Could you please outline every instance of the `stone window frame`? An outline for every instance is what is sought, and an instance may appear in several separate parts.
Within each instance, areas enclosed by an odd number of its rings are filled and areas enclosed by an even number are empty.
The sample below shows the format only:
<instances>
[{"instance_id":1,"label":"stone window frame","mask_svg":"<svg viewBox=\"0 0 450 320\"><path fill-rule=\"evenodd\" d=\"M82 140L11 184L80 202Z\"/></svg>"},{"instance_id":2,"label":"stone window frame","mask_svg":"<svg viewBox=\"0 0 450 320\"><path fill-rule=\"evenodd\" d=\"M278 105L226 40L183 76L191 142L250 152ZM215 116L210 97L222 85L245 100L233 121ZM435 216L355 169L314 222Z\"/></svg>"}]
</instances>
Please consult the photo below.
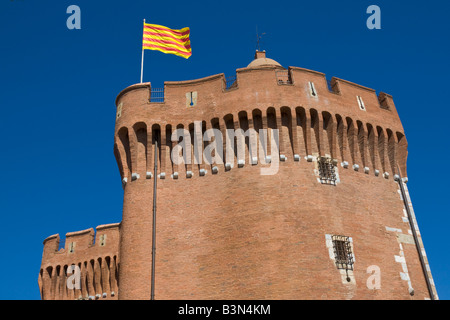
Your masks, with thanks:
<instances>
[{"instance_id":1,"label":"stone window frame","mask_svg":"<svg viewBox=\"0 0 450 320\"><path fill-rule=\"evenodd\" d=\"M318 96L317 89L315 87L314 83L310 81L309 80L308 85L309 91L311 96L315 98L319 97Z\"/></svg>"},{"instance_id":2,"label":"stone window frame","mask_svg":"<svg viewBox=\"0 0 450 320\"><path fill-rule=\"evenodd\" d=\"M354 267L356 259L355 256L353 242L353 238L349 236L345 236L336 234L325 234L326 246L328 250L329 254L329 258L332 260L334 265L339 272L341 277L341 282L344 284L350 284L355 285L356 283L354 275ZM333 242L335 237L344 237L348 242L349 247L351 251L352 257L351 264L351 268L340 268L340 262L336 260L335 248Z\"/></svg>"},{"instance_id":3,"label":"stone window frame","mask_svg":"<svg viewBox=\"0 0 450 320\"><path fill-rule=\"evenodd\" d=\"M365 105L361 96L356 96L357 98L358 103L360 110L365 111L366 111L366 109Z\"/></svg>"}]
</instances>

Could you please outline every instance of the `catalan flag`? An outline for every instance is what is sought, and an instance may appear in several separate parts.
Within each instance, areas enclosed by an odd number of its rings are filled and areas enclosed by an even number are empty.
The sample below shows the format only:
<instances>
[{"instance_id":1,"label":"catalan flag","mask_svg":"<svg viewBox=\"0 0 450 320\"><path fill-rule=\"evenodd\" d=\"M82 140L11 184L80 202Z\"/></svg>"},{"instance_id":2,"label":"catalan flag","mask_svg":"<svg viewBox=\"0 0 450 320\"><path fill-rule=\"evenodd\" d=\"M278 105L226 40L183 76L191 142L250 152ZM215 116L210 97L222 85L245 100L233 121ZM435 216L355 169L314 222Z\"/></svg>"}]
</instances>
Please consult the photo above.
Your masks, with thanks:
<instances>
[{"instance_id":1,"label":"catalan flag","mask_svg":"<svg viewBox=\"0 0 450 320\"><path fill-rule=\"evenodd\" d=\"M188 59L191 55L191 48L189 36L190 36L190 30L188 27L178 30L171 29L162 25L149 24L144 22L143 39L143 49L155 50L170 54L174 54Z\"/></svg>"}]
</instances>

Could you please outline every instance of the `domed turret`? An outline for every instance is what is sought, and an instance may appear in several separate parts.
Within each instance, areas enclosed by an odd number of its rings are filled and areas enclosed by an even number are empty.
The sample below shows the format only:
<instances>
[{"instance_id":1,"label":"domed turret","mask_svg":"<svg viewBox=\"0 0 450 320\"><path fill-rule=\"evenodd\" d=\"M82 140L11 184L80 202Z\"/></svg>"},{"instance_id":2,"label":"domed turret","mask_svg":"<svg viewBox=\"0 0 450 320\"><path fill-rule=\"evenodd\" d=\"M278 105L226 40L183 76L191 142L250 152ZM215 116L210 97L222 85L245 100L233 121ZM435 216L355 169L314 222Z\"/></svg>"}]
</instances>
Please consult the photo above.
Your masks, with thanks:
<instances>
[{"instance_id":1,"label":"domed turret","mask_svg":"<svg viewBox=\"0 0 450 320\"><path fill-rule=\"evenodd\" d=\"M264 66L273 66L283 68L278 62L272 59L268 58L266 58L266 54L265 51L256 51L255 58L247 67L248 68L252 68Z\"/></svg>"}]
</instances>

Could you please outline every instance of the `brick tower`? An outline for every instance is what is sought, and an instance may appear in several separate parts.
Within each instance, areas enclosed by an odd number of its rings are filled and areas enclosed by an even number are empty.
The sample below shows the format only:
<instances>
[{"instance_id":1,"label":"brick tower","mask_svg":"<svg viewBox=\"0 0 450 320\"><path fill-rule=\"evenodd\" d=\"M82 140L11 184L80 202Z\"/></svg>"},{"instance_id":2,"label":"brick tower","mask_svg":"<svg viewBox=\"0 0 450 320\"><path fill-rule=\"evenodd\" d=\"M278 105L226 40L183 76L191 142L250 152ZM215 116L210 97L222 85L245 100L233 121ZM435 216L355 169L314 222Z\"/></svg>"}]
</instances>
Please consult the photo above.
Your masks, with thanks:
<instances>
[{"instance_id":1,"label":"brick tower","mask_svg":"<svg viewBox=\"0 0 450 320\"><path fill-rule=\"evenodd\" d=\"M165 82L163 90L152 88L150 82L133 85L119 93L116 100L117 107L114 149L124 188L123 217L121 223L97 227L96 238L92 229L66 235L65 248L59 249L59 234L44 240L44 251L39 280L42 299L151 299L153 290L156 299L438 299L406 185L407 144L403 128L391 96L338 78L328 81L323 73L296 67L285 68L261 52L256 52L255 59L245 68L237 69L234 77L227 78L222 74L189 81ZM79 267L81 287L70 290L65 285L71 273L66 270L73 264ZM213 161L205 161L204 154L211 154Z\"/></svg>"}]
</instances>

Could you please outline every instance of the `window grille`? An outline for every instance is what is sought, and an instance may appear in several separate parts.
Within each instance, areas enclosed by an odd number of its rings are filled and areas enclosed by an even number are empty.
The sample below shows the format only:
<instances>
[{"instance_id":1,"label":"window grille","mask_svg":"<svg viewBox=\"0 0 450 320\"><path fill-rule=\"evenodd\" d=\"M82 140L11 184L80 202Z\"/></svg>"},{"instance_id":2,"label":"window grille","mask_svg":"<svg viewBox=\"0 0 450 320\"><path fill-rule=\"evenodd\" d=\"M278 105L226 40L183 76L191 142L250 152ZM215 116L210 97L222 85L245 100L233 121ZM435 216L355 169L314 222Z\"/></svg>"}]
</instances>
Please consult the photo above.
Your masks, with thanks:
<instances>
[{"instance_id":1,"label":"window grille","mask_svg":"<svg viewBox=\"0 0 450 320\"><path fill-rule=\"evenodd\" d=\"M161 103L165 102L164 101L164 88L151 88L150 97L150 102Z\"/></svg>"},{"instance_id":2,"label":"window grille","mask_svg":"<svg viewBox=\"0 0 450 320\"><path fill-rule=\"evenodd\" d=\"M235 74L234 76L230 76L225 78L225 90L228 90L233 88L237 88L237 79Z\"/></svg>"},{"instance_id":3,"label":"window grille","mask_svg":"<svg viewBox=\"0 0 450 320\"><path fill-rule=\"evenodd\" d=\"M277 71L276 72L276 76L278 84L283 85L292 84L292 80L290 74L288 70L279 70Z\"/></svg>"},{"instance_id":4,"label":"window grille","mask_svg":"<svg viewBox=\"0 0 450 320\"><path fill-rule=\"evenodd\" d=\"M321 183L326 184L336 185L336 181L337 179L335 170L335 166L331 158L325 157L320 157L318 160L319 173L320 177Z\"/></svg>"},{"instance_id":5,"label":"window grille","mask_svg":"<svg viewBox=\"0 0 450 320\"><path fill-rule=\"evenodd\" d=\"M65 249L65 243L66 239L64 238L62 239L60 239L58 251L62 249Z\"/></svg>"},{"instance_id":6,"label":"window grille","mask_svg":"<svg viewBox=\"0 0 450 320\"><path fill-rule=\"evenodd\" d=\"M351 248L351 244L349 238L350 237L338 235L333 235L332 238L333 246L335 257L335 262L338 269L353 270L353 262L354 264L353 254Z\"/></svg>"}]
</instances>

